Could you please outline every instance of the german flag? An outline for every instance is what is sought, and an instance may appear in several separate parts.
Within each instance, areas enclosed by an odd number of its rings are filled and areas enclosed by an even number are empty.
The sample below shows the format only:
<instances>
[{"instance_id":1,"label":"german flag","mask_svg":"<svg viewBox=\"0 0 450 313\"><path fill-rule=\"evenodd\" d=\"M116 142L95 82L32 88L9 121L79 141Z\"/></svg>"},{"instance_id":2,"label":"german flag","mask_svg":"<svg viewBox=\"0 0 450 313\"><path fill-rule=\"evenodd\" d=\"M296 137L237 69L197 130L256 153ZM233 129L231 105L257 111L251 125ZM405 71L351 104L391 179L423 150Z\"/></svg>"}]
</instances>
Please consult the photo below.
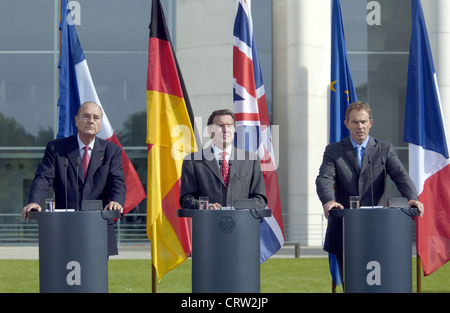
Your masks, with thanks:
<instances>
[{"instance_id":1,"label":"german flag","mask_svg":"<svg viewBox=\"0 0 450 313\"><path fill-rule=\"evenodd\" d=\"M194 118L180 69L172 46L163 11L159 0L152 0L149 45L147 87L147 137L146 141L148 145L147 224L147 235L151 242L152 263L155 268L160 282L163 275L183 262L191 254L190 221L184 218L178 218L176 212L180 208L179 200L181 169L184 156L196 150L196 139L194 135Z\"/></svg>"}]
</instances>

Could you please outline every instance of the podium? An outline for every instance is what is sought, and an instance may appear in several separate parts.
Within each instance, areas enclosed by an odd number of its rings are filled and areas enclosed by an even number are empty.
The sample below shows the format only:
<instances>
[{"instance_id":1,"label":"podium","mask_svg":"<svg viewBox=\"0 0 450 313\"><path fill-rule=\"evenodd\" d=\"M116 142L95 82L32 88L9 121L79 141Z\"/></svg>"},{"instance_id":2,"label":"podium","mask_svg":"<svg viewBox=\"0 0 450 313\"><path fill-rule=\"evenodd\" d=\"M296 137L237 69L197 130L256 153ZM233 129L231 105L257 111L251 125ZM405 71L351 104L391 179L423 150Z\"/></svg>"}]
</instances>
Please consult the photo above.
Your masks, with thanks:
<instances>
[{"instance_id":1,"label":"podium","mask_svg":"<svg viewBox=\"0 0 450 313\"><path fill-rule=\"evenodd\" d=\"M197 293L260 293L260 224L263 217L271 216L271 211L267 209L260 210L252 209L224 210L204 210L180 209L177 213L179 217L187 217L192 218L192 292Z\"/></svg>"},{"instance_id":2,"label":"podium","mask_svg":"<svg viewBox=\"0 0 450 313\"><path fill-rule=\"evenodd\" d=\"M118 217L118 211L62 211L60 212L30 212L30 217L37 220L39 225L39 276L41 293L87 293L91 292L100 293L108 293L108 264L107 219Z\"/></svg>"},{"instance_id":3,"label":"podium","mask_svg":"<svg viewBox=\"0 0 450 313\"><path fill-rule=\"evenodd\" d=\"M418 210L413 208L376 208L374 209L335 209L331 210L332 217L343 217L344 273L344 292L349 293L412 293L412 217L418 215Z\"/></svg>"}]
</instances>

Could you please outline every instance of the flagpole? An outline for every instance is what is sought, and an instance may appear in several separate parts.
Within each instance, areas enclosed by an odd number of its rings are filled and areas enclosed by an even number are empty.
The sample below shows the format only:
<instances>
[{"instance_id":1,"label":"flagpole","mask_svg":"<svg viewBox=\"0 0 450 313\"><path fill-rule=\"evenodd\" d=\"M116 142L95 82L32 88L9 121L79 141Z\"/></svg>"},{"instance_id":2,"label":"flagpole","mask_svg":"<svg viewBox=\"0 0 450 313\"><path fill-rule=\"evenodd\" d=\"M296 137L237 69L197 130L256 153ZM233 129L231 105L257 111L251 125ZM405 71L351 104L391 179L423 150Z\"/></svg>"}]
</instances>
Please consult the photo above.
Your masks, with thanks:
<instances>
[{"instance_id":1,"label":"flagpole","mask_svg":"<svg viewBox=\"0 0 450 313\"><path fill-rule=\"evenodd\" d=\"M59 63L61 60L61 28L60 30L58 25L59 33ZM62 17L62 0L60 0L60 18L59 23L61 23ZM58 65L58 70L60 76L60 69ZM58 87L60 83L60 82L59 78L58 81ZM59 88L58 89L59 91Z\"/></svg>"},{"instance_id":2,"label":"flagpole","mask_svg":"<svg viewBox=\"0 0 450 313\"><path fill-rule=\"evenodd\" d=\"M55 118L58 118L59 114L59 104L58 106L60 95L60 80L61 70L59 65L61 62L61 33L60 24L62 20L63 13L62 12L62 1L64 0L60 0L60 8L59 6L60 12L60 17L58 25L59 35L59 58L57 68L58 66L58 75L57 79L58 83L58 92L57 109ZM57 137L58 129L58 124L54 125L56 126L53 133L55 138Z\"/></svg>"},{"instance_id":3,"label":"flagpole","mask_svg":"<svg viewBox=\"0 0 450 313\"><path fill-rule=\"evenodd\" d=\"M422 268L422 264L421 259L419 255L417 255L416 260L416 275L417 281L416 283L417 293L421 293L421 281L422 275L421 277Z\"/></svg>"},{"instance_id":4,"label":"flagpole","mask_svg":"<svg viewBox=\"0 0 450 313\"><path fill-rule=\"evenodd\" d=\"M156 287L156 277L157 275L155 266L154 266L152 262L152 293L156 293L157 292ZM152 258L153 260L153 255Z\"/></svg>"},{"instance_id":5,"label":"flagpole","mask_svg":"<svg viewBox=\"0 0 450 313\"><path fill-rule=\"evenodd\" d=\"M421 293L421 281L422 275L421 277L422 269L422 262L418 251L419 231L419 227L416 227L416 291L417 293ZM418 222L420 222L416 220L416 224Z\"/></svg>"},{"instance_id":6,"label":"flagpole","mask_svg":"<svg viewBox=\"0 0 450 313\"><path fill-rule=\"evenodd\" d=\"M416 291L417 293L421 293L421 281L422 275L421 277L422 267L422 262L418 251L419 237L419 228L417 224L419 221L417 219L415 220L416 226L415 224L416 232Z\"/></svg>"},{"instance_id":7,"label":"flagpole","mask_svg":"<svg viewBox=\"0 0 450 313\"><path fill-rule=\"evenodd\" d=\"M421 222L417 219L421 217L417 217L415 220L416 242L416 291L417 293L421 293L421 281L422 275L421 277L422 267L422 262L419 253L418 249L420 238L419 240L420 236L419 228L417 223Z\"/></svg>"}]
</instances>

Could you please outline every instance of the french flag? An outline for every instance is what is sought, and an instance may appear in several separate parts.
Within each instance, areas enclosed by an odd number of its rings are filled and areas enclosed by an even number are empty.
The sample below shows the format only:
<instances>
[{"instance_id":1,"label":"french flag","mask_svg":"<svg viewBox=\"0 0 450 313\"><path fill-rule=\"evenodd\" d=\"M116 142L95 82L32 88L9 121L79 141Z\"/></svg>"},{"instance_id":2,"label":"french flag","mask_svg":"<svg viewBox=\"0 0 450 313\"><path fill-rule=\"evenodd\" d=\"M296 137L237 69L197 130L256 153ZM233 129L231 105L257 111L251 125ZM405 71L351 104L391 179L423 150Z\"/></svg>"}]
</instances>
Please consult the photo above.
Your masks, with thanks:
<instances>
[{"instance_id":1,"label":"french flag","mask_svg":"<svg viewBox=\"0 0 450 313\"><path fill-rule=\"evenodd\" d=\"M61 21L60 25L61 37L60 62L59 66L60 70L60 97L58 101L59 111L59 118L57 138L67 137L75 134L77 130L74 119L78 109L84 102L89 101L95 102L102 108L103 116L101 129L97 136L103 139L114 143L123 149L111 125L98 97L89 69L74 26L70 10L67 3L67 0L63 0L61 4ZM141 202L146 196L145 191L135 170L131 162L125 152L123 151L122 155L123 167L125 175L125 181L127 188L126 200L124 206L124 214L126 214Z\"/></svg>"},{"instance_id":2,"label":"french flag","mask_svg":"<svg viewBox=\"0 0 450 313\"><path fill-rule=\"evenodd\" d=\"M261 166L264 178L268 202L267 206L272 212L271 217L265 218L261 225L260 248L261 246L260 261L262 263L279 250L284 243L284 232L276 169L276 162L272 142L272 138L263 80L255 40L249 0L240 0L235 20L233 35L234 39L233 52L233 79L234 111L236 119L236 129L237 137L235 141L239 147L257 154L261 160Z\"/></svg>"},{"instance_id":3,"label":"french flag","mask_svg":"<svg viewBox=\"0 0 450 313\"><path fill-rule=\"evenodd\" d=\"M410 46L406 101L404 141L409 143L409 163L410 175L415 184L419 199L424 205L424 216L416 219L416 244L417 252L422 262L423 271L425 276L430 275L450 259L450 172L448 146L444 118L443 120L441 100L424 18L420 0L412 0L412 30Z\"/></svg>"}]
</instances>

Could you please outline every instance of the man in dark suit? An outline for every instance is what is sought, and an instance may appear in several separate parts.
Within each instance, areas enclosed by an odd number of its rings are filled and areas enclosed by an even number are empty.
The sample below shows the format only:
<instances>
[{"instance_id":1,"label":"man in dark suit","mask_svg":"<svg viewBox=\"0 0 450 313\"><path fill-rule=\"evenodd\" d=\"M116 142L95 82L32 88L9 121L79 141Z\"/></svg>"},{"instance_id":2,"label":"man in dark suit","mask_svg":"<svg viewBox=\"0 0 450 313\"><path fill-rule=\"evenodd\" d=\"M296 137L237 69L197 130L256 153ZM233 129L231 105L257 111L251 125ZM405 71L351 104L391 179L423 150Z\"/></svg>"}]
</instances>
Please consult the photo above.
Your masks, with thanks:
<instances>
[{"instance_id":1,"label":"man in dark suit","mask_svg":"<svg viewBox=\"0 0 450 313\"><path fill-rule=\"evenodd\" d=\"M102 110L96 103L86 102L79 109L75 118L78 133L72 136L51 141L47 145L43 159L37 170L29 192L28 203L22 210L24 220L30 210L42 211L41 205L52 184L55 195L55 209L71 209L80 210L82 200L102 200L104 210L117 210L123 213L123 205L125 201L126 189L121 154L123 150L116 145L96 136L100 130L102 122ZM118 248L110 250L110 256ZM87 165L85 174L83 164ZM111 230L109 230L109 238L111 238ZM67 207L66 204L66 190L67 192ZM83 158L87 158L86 163Z\"/></svg>"},{"instance_id":2,"label":"man in dark suit","mask_svg":"<svg viewBox=\"0 0 450 313\"><path fill-rule=\"evenodd\" d=\"M402 196L407 199L411 207L417 207L422 215L424 206L417 199L416 188L394 150L392 144L376 140L368 134L373 123L371 107L366 103L358 101L350 104L346 112L344 123L350 132L350 136L339 142L328 145L325 150L322 163L316 182L317 193L322 203L325 217L329 218L324 245L324 250L336 255L342 277L342 259L343 249L342 226L342 218L329 217L330 210L334 208L340 209L349 208L349 196L360 196L360 206L375 206L379 204L384 206L384 197L386 174L389 174ZM360 146L360 164L357 156L358 146ZM372 189L373 185L373 202L372 199Z\"/></svg>"},{"instance_id":3,"label":"man in dark suit","mask_svg":"<svg viewBox=\"0 0 450 313\"><path fill-rule=\"evenodd\" d=\"M231 207L235 199L255 199L257 209L265 209L267 201L264 181L259 161L256 155L233 147L235 119L233 112L229 110L217 110L212 113L208 120L208 131L212 141L212 145L204 149L188 155L184 158L182 169L180 192L180 204L182 208L198 209L199 197L205 196L209 198L209 204L208 209L217 210L223 207ZM228 176L223 175L224 168L228 168Z\"/></svg>"}]
</instances>

